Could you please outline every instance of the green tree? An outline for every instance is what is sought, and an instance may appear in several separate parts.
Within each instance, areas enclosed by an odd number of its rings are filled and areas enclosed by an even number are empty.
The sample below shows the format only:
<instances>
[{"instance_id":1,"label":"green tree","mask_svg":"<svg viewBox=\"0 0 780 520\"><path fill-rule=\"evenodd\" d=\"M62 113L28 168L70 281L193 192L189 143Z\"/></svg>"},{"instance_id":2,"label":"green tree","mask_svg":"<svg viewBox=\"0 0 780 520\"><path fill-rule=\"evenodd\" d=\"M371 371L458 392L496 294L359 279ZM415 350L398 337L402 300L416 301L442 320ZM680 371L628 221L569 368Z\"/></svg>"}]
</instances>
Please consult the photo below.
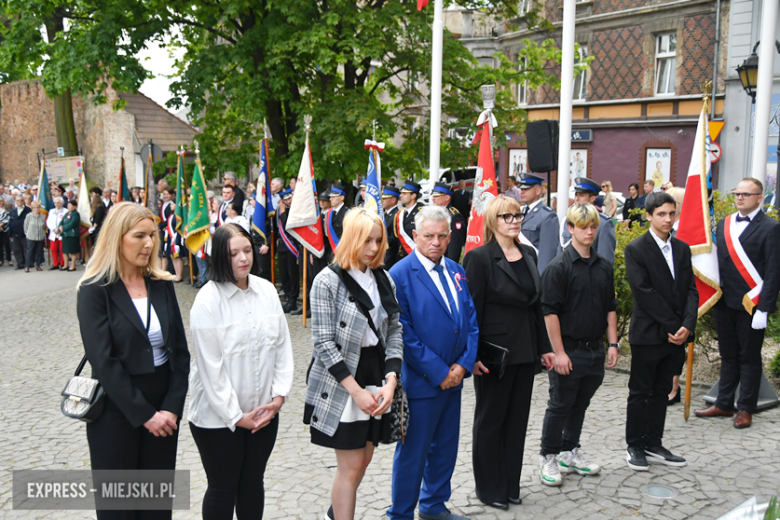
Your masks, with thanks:
<instances>
[{"instance_id":1,"label":"green tree","mask_svg":"<svg viewBox=\"0 0 780 520\"><path fill-rule=\"evenodd\" d=\"M206 173L229 170L243 172L256 160L258 140L262 137L264 120L271 131L274 173L289 177L297 172L304 139L301 116L313 115L311 144L317 178L350 178L365 174L366 160L362 141L371 135L372 121L378 121L378 137L389 144L392 137L402 135L407 139L399 148L390 146L382 156L386 176L399 170L405 175L422 174L427 160L427 127L412 131L415 114L427 115L428 97L418 90L428 84L430 69L430 7L418 13L415 0L288 0L280 3L267 0L132 0L5 0L4 15L13 22L0 33L11 44L0 49L0 69L10 63L25 63L31 72L40 69L43 83L49 95L57 96L70 90L104 103L106 88L134 92L149 75L135 56L148 42L169 40L171 46L182 49L184 55L177 63L171 108L188 104L195 124L204 128L199 140ZM473 134L481 105L480 86L494 83L499 86L495 111L500 122L496 134L524 131L525 111L517 108L509 86L526 80L532 89L546 82L558 86L549 64L559 61L559 52L551 39L538 44L528 41L520 56L529 58L525 71L500 54L495 68L481 67L461 42L445 31L442 110L449 122L442 127L442 165L457 167L469 164L474 153L464 138ZM459 5L486 10L503 19L526 24L539 24L538 7L520 18L513 0L467 0ZM62 18L64 28L46 42L40 35L54 13Z\"/></svg>"}]
</instances>

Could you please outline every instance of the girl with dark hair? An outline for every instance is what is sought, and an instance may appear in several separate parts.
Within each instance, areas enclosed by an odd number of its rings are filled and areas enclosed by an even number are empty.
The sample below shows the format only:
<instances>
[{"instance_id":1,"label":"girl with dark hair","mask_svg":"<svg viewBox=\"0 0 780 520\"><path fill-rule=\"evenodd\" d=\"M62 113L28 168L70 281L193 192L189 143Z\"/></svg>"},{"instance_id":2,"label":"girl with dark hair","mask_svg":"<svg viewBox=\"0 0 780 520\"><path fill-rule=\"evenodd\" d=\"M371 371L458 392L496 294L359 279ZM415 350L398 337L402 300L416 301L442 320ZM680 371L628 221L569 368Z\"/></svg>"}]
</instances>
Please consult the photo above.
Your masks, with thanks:
<instances>
[{"instance_id":1,"label":"girl with dark hair","mask_svg":"<svg viewBox=\"0 0 780 520\"><path fill-rule=\"evenodd\" d=\"M248 233L237 224L221 225L212 238L212 264L208 275L209 281L196 296L190 315L194 362L191 369L191 397L188 420L207 475L208 487L203 501L202 515L205 520L232 520L234 511L238 519L262 518L264 505L264 472L275 443L279 422L278 413L291 389L293 376L293 357L289 330L276 289L271 283L259 277L259 265Z\"/></svg>"},{"instance_id":2,"label":"girl with dark hair","mask_svg":"<svg viewBox=\"0 0 780 520\"><path fill-rule=\"evenodd\" d=\"M628 222L630 227L635 222L641 222L641 215L631 215L630 212L638 207L639 191L639 186L636 182L629 185L629 192L630 196L626 198L622 209L623 221Z\"/></svg>"}]
</instances>

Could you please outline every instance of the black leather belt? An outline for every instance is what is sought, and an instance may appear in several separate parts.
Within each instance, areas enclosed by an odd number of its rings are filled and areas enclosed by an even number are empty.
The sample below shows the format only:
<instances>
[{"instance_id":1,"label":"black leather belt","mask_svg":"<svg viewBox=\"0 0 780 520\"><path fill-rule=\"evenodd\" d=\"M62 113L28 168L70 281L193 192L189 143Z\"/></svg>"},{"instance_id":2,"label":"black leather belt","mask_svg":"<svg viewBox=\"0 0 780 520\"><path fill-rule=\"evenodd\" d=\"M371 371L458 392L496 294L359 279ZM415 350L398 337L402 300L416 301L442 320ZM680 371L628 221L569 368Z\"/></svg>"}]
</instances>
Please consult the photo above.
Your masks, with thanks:
<instances>
[{"instance_id":1,"label":"black leather belt","mask_svg":"<svg viewBox=\"0 0 780 520\"><path fill-rule=\"evenodd\" d=\"M580 340L576 340L569 338L562 338L564 345L565 349L572 350L578 350L583 349L592 351L601 349L602 351L604 348L604 344L602 339L587 340L587 341Z\"/></svg>"}]
</instances>

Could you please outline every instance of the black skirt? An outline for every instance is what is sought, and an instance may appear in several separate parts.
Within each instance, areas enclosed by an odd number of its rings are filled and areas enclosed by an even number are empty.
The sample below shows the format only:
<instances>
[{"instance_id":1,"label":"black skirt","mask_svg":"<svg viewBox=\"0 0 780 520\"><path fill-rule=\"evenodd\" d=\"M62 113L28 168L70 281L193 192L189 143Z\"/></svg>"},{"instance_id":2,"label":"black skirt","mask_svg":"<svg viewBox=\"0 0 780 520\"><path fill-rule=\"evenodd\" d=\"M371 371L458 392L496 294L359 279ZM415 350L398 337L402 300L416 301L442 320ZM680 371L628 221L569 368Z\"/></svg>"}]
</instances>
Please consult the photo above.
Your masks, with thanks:
<instances>
[{"instance_id":1,"label":"black skirt","mask_svg":"<svg viewBox=\"0 0 780 520\"><path fill-rule=\"evenodd\" d=\"M368 442L376 446L385 439L389 439L391 430L390 422L388 414L372 418L359 410L355 402L350 396L336 431L333 436L329 436L310 426L312 443L324 447L342 450L363 449ZM374 393L383 385L384 377L384 357L380 346L362 348L358 365L354 376L356 381L361 388L368 389ZM304 411L304 422L309 425L314 410L314 406L306 403Z\"/></svg>"}]
</instances>

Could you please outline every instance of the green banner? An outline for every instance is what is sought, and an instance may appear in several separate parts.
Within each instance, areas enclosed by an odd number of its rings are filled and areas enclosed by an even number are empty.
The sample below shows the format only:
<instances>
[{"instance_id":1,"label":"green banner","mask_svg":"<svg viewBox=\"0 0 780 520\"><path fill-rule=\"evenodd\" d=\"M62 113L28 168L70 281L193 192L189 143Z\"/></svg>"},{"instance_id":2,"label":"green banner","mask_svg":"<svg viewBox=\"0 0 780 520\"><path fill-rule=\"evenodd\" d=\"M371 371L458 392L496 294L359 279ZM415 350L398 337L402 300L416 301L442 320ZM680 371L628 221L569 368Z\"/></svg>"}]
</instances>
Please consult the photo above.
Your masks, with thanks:
<instances>
[{"instance_id":1,"label":"green banner","mask_svg":"<svg viewBox=\"0 0 780 520\"><path fill-rule=\"evenodd\" d=\"M192 178L191 191L189 199L189 213L186 225L184 227L184 233L186 237L185 243L187 248L194 254L198 252L210 237L209 227L210 223L208 208L208 201L206 191L206 185L203 177L199 158L194 165L194 170Z\"/></svg>"}]
</instances>

